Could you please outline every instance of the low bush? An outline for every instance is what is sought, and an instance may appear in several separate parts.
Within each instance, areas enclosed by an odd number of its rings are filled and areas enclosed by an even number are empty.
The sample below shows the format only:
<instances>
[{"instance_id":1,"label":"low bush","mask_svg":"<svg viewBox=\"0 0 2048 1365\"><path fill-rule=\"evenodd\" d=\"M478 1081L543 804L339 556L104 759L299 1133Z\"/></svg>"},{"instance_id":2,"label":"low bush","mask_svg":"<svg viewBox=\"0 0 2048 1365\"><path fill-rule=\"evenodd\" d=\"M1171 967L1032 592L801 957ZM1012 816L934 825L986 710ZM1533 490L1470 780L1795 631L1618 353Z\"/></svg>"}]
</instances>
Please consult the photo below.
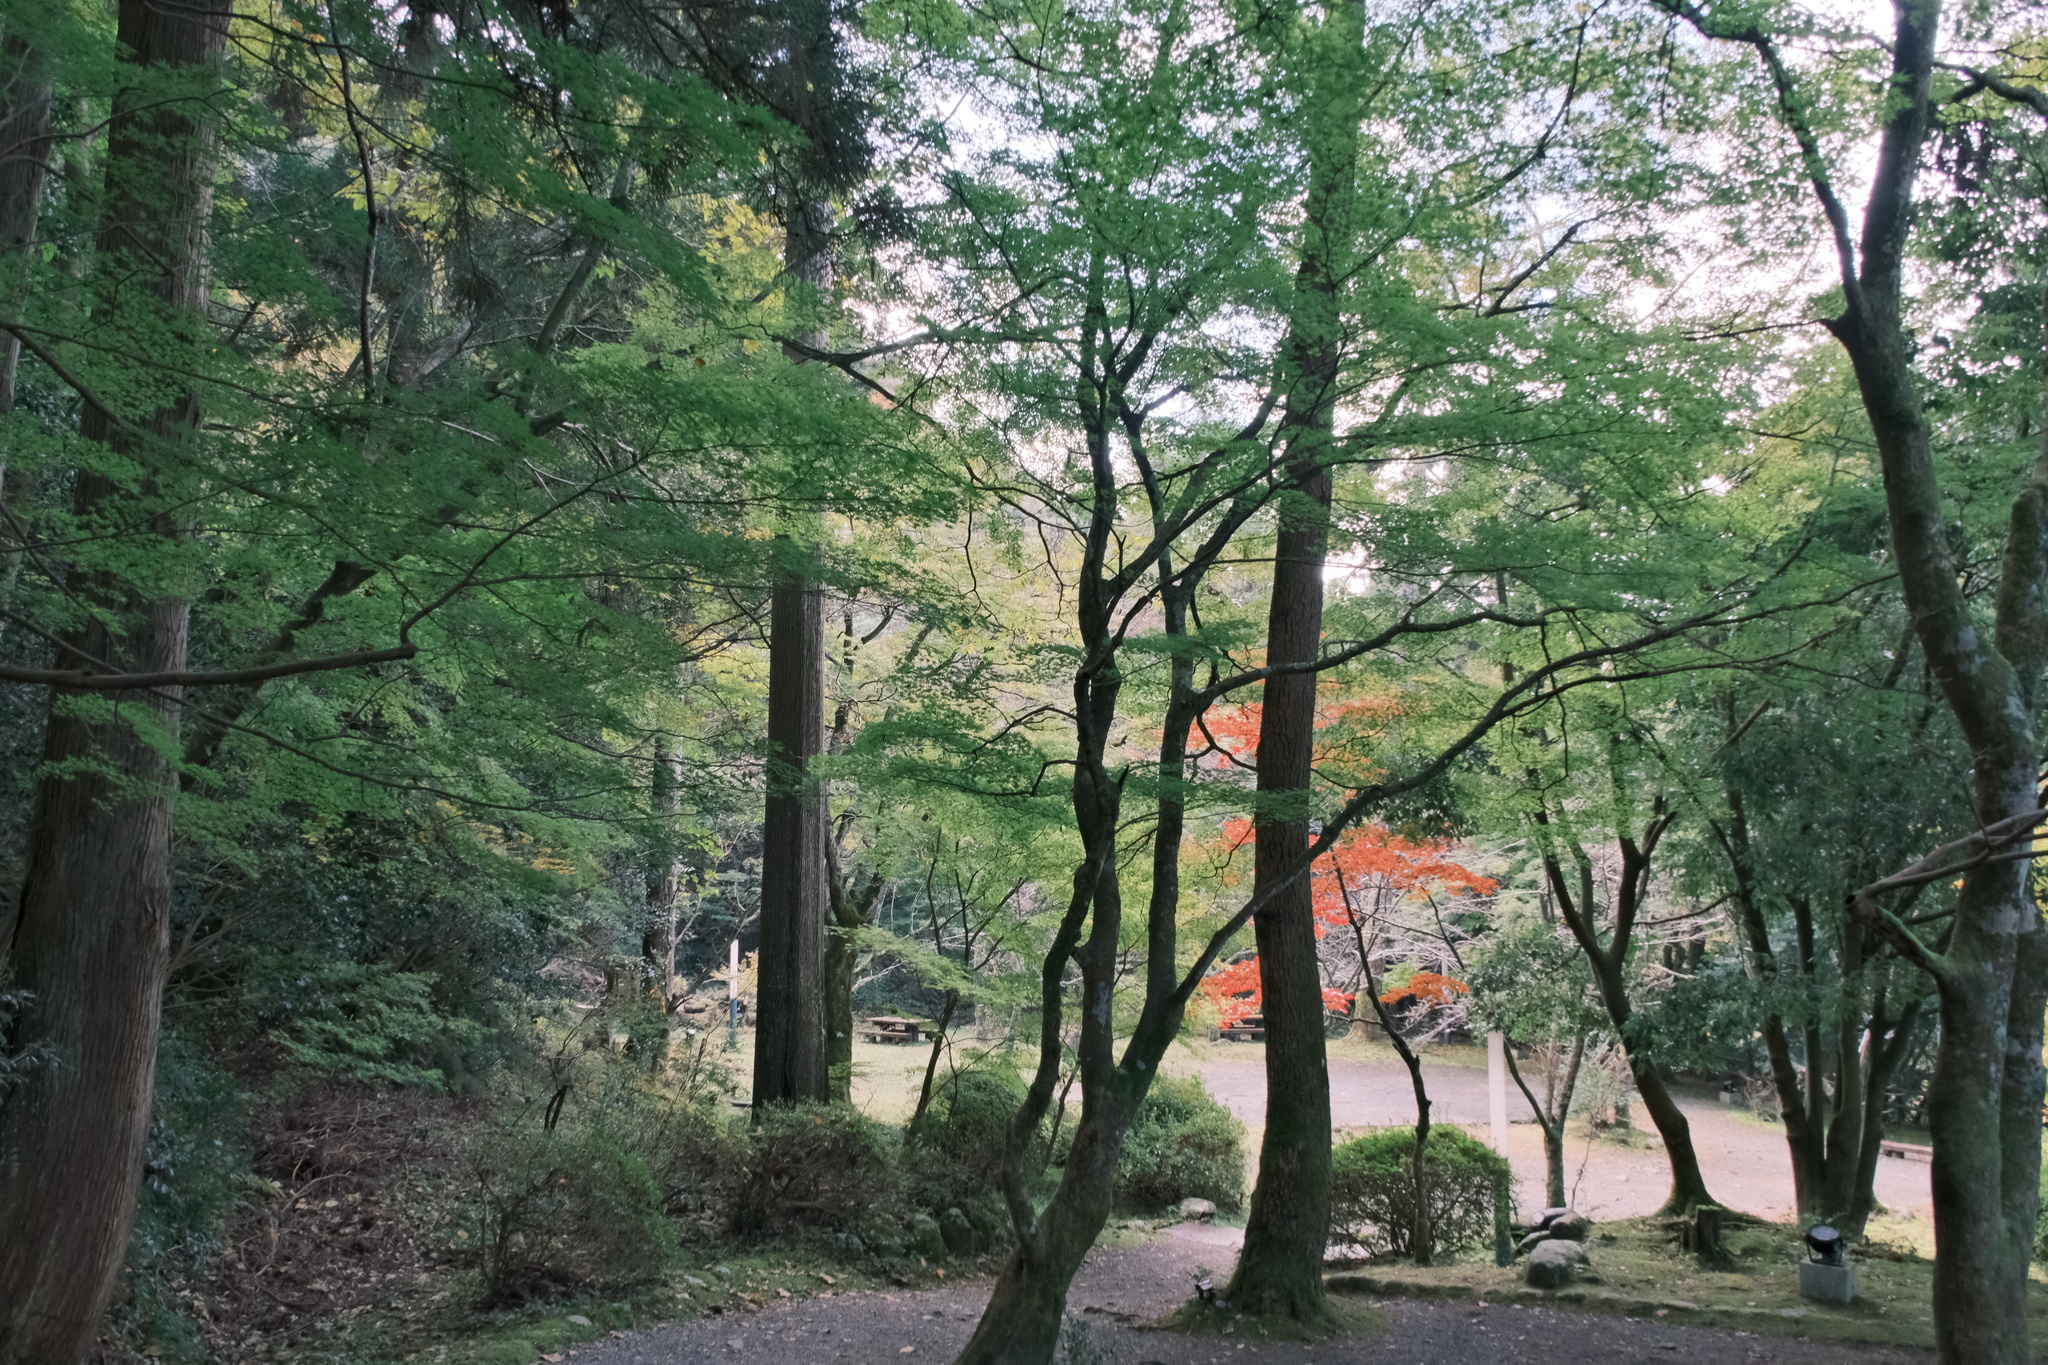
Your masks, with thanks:
<instances>
[{"instance_id":1,"label":"low bush","mask_svg":"<svg viewBox=\"0 0 2048 1365\"><path fill-rule=\"evenodd\" d=\"M1379 1129L1340 1145L1333 1154L1332 1237L1355 1243L1372 1257L1409 1257L1422 1261L1490 1241L1494 1231L1493 1204L1497 1183L1511 1178L1507 1161L1486 1145L1456 1127L1431 1126L1417 1182L1415 1129L1405 1126Z\"/></svg>"},{"instance_id":2,"label":"low bush","mask_svg":"<svg viewBox=\"0 0 2048 1365\"><path fill-rule=\"evenodd\" d=\"M898 1179L895 1144L887 1131L844 1104L773 1105L753 1112L733 1190L732 1227L745 1236L775 1235L803 1228L842 1229L864 1221L874 1206L887 1207L893 1199Z\"/></svg>"},{"instance_id":3,"label":"low bush","mask_svg":"<svg viewBox=\"0 0 2048 1365\"><path fill-rule=\"evenodd\" d=\"M677 1248L676 1228L665 1211L663 1184L631 1132L602 1121L572 1120L550 1128L533 1126L483 1139L470 1154L475 1179L485 1306L503 1306L574 1290L609 1290L643 1282L660 1274L672 1261Z\"/></svg>"},{"instance_id":4,"label":"low bush","mask_svg":"<svg viewBox=\"0 0 2048 1365\"><path fill-rule=\"evenodd\" d=\"M929 1107L907 1134L904 1159L912 1197L935 1212L971 1201L999 1189L1002 1158L1009 1124L1025 1098L1026 1085L1008 1059L979 1056L970 1058L967 1066L938 1081Z\"/></svg>"},{"instance_id":5,"label":"low bush","mask_svg":"<svg viewBox=\"0 0 2048 1365\"><path fill-rule=\"evenodd\" d=\"M1206 1198L1226 1210L1236 1210L1243 1201L1245 1173L1244 1128L1219 1101L1210 1095L1197 1077L1179 1078L1162 1075L1155 1079L1128 1132L1118 1170L1117 1200L1127 1208L1144 1211L1163 1209L1190 1197Z\"/></svg>"}]
</instances>

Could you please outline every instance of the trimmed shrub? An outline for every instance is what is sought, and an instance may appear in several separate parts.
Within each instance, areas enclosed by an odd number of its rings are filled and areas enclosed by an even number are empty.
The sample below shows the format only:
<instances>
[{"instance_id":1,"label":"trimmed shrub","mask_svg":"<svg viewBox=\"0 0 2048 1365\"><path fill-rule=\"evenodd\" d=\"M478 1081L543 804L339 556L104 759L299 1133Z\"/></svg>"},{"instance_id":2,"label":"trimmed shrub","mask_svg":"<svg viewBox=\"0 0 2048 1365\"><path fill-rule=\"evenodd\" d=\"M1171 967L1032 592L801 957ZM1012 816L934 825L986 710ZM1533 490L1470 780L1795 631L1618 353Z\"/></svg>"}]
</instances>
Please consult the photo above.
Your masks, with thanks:
<instances>
[{"instance_id":1,"label":"trimmed shrub","mask_svg":"<svg viewBox=\"0 0 2048 1365\"><path fill-rule=\"evenodd\" d=\"M733 1228L742 1235L770 1235L802 1228L842 1229L861 1221L876 1206L887 1207L897 1185L896 1150L885 1129L862 1116L849 1105L808 1103L769 1106L754 1112L734 1190Z\"/></svg>"},{"instance_id":2,"label":"trimmed shrub","mask_svg":"<svg viewBox=\"0 0 2048 1365\"><path fill-rule=\"evenodd\" d=\"M570 1291L604 1290L641 1282L661 1274L677 1251L675 1227L665 1213L662 1186L646 1159L625 1136L605 1126L564 1125L552 1130L525 1130L482 1142L471 1154L477 1184L485 1306L502 1306Z\"/></svg>"},{"instance_id":3,"label":"trimmed shrub","mask_svg":"<svg viewBox=\"0 0 2048 1365\"><path fill-rule=\"evenodd\" d=\"M1339 1146L1333 1154L1332 1235L1355 1243L1373 1257L1411 1257L1421 1261L1492 1241L1494 1192L1498 1181L1511 1179L1507 1160L1459 1128L1439 1125L1430 1127L1418 1187L1413 1126L1381 1128Z\"/></svg>"},{"instance_id":4,"label":"trimmed shrub","mask_svg":"<svg viewBox=\"0 0 2048 1365\"><path fill-rule=\"evenodd\" d=\"M1190 1196L1209 1199L1223 1209L1234 1210L1243 1204L1245 1172L1244 1129L1224 1105L1211 1096L1198 1078L1156 1077L1128 1132L1118 1170L1117 1202L1136 1211L1167 1208Z\"/></svg>"},{"instance_id":5,"label":"trimmed shrub","mask_svg":"<svg viewBox=\"0 0 2048 1365\"><path fill-rule=\"evenodd\" d=\"M914 1178L909 1194L935 1211L962 1204L999 1189L1001 1163L1008 1126L1024 1099L1027 1087L1008 1059L973 1057L968 1067L938 1081L930 1105L906 1137L905 1172Z\"/></svg>"}]
</instances>

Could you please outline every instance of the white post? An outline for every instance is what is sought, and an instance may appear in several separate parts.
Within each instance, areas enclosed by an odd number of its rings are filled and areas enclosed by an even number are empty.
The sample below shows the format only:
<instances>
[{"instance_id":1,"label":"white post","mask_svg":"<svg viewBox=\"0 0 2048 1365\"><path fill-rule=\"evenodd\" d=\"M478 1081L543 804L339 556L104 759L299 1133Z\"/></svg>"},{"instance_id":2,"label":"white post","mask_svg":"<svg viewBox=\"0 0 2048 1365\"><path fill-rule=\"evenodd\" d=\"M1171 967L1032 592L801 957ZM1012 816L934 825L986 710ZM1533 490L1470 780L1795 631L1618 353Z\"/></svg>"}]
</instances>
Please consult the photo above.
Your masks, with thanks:
<instances>
[{"instance_id":1,"label":"white post","mask_svg":"<svg viewBox=\"0 0 2048 1365\"><path fill-rule=\"evenodd\" d=\"M1490 1113L1492 1144L1499 1153L1506 1155L1508 1127L1505 1050L1504 1033L1497 1031L1488 1033L1488 1058Z\"/></svg>"},{"instance_id":2,"label":"white post","mask_svg":"<svg viewBox=\"0 0 2048 1365\"><path fill-rule=\"evenodd\" d=\"M739 1009L738 990L739 968L739 944L736 937L729 947L729 1029L727 1051L737 1050L737 1028Z\"/></svg>"}]
</instances>

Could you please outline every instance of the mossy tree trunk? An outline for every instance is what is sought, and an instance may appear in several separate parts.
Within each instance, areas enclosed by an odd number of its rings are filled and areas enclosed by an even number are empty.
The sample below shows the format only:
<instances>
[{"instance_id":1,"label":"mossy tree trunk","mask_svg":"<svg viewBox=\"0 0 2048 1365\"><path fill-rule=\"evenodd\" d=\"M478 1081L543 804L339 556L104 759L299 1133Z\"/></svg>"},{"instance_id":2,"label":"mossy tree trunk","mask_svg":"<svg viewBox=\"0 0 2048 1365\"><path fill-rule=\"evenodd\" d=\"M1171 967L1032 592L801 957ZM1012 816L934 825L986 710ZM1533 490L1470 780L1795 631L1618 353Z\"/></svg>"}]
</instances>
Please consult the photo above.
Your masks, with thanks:
<instances>
[{"instance_id":1,"label":"mossy tree trunk","mask_svg":"<svg viewBox=\"0 0 2048 1365\"><path fill-rule=\"evenodd\" d=\"M14 985L32 994L17 1041L47 1049L53 1064L32 1071L0 1109L0 1362L70 1363L89 1352L127 1253L143 1167L169 940L173 765L181 692L168 687L52 697L19 907L0 947ZM152 354L195 339L203 319L217 135L209 110L229 22L224 6L161 7L142 0L122 0L117 14L117 51L135 79L116 95L110 128L93 324L119 351L123 334ZM72 509L83 527L140 520L159 538L179 534L161 503L179 443L193 440L200 414L189 394L149 413L119 413L86 401L80 436L109 450L127 470L122 479L89 464L76 475ZM81 568L67 582L69 593L89 607L92 624L62 637L62 646L96 667L136 673L183 672L186 663L188 606L183 598Z\"/></svg>"},{"instance_id":2,"label":"mossy tree trunk","mask_svg":"<svg viewBox=\"0 0 2048 1365\"><path fill-rule=\"evenodd\" d=\"M1876 148L1858 233L1822 152L1812 99L1782 55L1778 38L1749 17L1727 21L1683 0L1657 1L1708 36L1754 49L1776 95L1775 107L1828 226L1840 272L1842 312L1824 321L1849 358L1882 470L1893 560L1918 643L1972 754L1972 804L1981 831L1942 852L1964 866L1916 866L1851 894L1847 910L1935 980L1940 999L1940 1041L1929 1101L1936 1242L1933 1300L1937 1354L1944 1365L2029 1365L2027 1298L2041 1170L2043 1011L2048 1002L2048 933L2030 889L2028 865L1997 857L2031 834L2039 805L2038 687L2048 660L2048 436L2013 501L1990 632L1965 594L1934 456L1934 433L1920 390L1905 298L1917 178L1946 93L1934 89L1943 21L1941 0L1895 0L1892 32L1880 55L1888 67L1883 99L1873 103ZM1945 945L1930 944L1883 904L1883 895L1961 873L1961 884ZM2043 113L2040 91L1975 70L1953 99L1999 98Z\"/></svg>"}]
</instances>

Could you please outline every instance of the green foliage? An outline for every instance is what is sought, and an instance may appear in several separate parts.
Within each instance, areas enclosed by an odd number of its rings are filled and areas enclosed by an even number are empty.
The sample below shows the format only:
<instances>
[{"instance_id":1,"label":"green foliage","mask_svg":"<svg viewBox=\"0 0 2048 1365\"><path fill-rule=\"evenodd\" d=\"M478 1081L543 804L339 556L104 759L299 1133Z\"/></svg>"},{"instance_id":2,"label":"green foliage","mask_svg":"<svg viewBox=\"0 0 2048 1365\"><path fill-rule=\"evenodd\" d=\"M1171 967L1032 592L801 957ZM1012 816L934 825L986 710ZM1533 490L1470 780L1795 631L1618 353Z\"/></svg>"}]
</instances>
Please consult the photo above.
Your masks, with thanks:
<instances>
[{"instance_id":1,"label":"green foliage","mask_svg":"<svg viewBox=\"0 0 2048 1365\"><path fill-rule=\"evenodd\" d=\"M2048 1266L2048 1200L2044 1200L2037 1215L2034 1251L2034 1260ZM2042 1186L2048 1189L2048 1153L2044 1153Z\"/></svg>"},{"instance_id":2,"label":"green foliage","mask_svg":"<svg viewBox=\"0 0 2048 1365\"><path fill-rule=\"evenodd\" d=\"M1024 1100L1026 1085L1007 1056L971 1056L964 1067L938 1079L930 1106L906 1136L904 1159L910 1195L935 1212L970 1202L997 1189L1008 1126ZM1039 1142L1031 1143L1031 1156L1043 1155Z\"/></svg>"},{"instance_id":3,"label":"green foliage","mask_svg":"<svg viewBox=\"0 0 2048 1365\"><path fill-rule=\"evenodd\" d=\"M732 1227L744 1237L783 1234L804 1228L842 1229L863 1221L877 1205L886 1207L897 1178L897 1145L889 1132L846 1104L770 1105L752 1113L732 1196Z\"/></svg>"},{"instance_id":4,"label":"green foliage","mask_svg":"<svg viewBox=\"0 0 2048 1365\"><path fill-rule=\"evenodd\" d=\"M481 1140L471 1152L485 1304L503 1305L575 1291L619 1289L660 1276L679 1245L675 1227L664 1211L662 1190L646 1151L632 1141L633 1132L600 1120L567 1121L552 1128L531 1124Z\"/></svg>"},{"instance_id":5,"label":"green foliage","mask_svg":"<svg viewBox=\"0 0 2048 1365\"><path fill-rule=\"evenodd\" d=\"M47 1054L44 1049L31 1045L15 1050L10 1045L10 1026L17 1015L27 1006L31 997L25 992L0 990L0 1097L31 1070L42 1063Z\"/></svg>"},{"instance_id":6,"label":"green foliage","mask_svg":"<svg viewBox=\"0 0 2048 1365\"><path fill-rule=\"evenodd\" d=\"M380 965L301 958L265 964L270 970L255 978L249 1003L259 1025L292 1062L313 1076L387 1085L438 1085L445 1077L430 1059L477 1041L482 1031L471 1021L448 1017L434 1006L432 975L392 970Z\"/></svg>"},{"instance_id":7,"label":"green foliage","mask_svg":"<svg viewBox=\"0 0 2048 1365\"><path fill-rule=\"evenodd\" d=\"M160 1043L145 1168L126 1270L124 1293L110 1324L119 1338L159 1347L159 1357L176 1365L202 1365L213 1358L171 1287L200 1271L219 1250L232 1217L249 1199L252 1179L245 1096L232 1077L223 1072L196 1041L174 1029Z\"/></svg>"},{"instance_id":8,"label":"green foliage","mask_svg":"<svg viewBox=\"0 0 2048 1365\"><path fill-rule=\"evenodd\" d=\"M1245 1168L1244 1127L1224 1105L1211 1096L1198 1077L1156 1076L1128 1131L1117 1170L1117 1202L1136 1211L1157 1211L1191 1196L1208 1199L1227 1211L1240 1208L1244 1195Z\"/></svg>"},{"instance_id":9,"label":"green foliage","mask_svg":"<svg viewBox=\"0 0 2048 1365\"><path fill-rule=\"evenodd\" d=\"M1506 1161L1485 1144L1455 1127L1432 1125L1417 1180L1415 1131L1411 1125L1378 1129L1340 1145L1333 1153L1332 1236L1353 1242L1375 1257L1410 1257L1422 1261L1489 1242L1493 1235L1493 1201L1497 1183L1513 1179Z\"/></svg>"}]
</instances>

